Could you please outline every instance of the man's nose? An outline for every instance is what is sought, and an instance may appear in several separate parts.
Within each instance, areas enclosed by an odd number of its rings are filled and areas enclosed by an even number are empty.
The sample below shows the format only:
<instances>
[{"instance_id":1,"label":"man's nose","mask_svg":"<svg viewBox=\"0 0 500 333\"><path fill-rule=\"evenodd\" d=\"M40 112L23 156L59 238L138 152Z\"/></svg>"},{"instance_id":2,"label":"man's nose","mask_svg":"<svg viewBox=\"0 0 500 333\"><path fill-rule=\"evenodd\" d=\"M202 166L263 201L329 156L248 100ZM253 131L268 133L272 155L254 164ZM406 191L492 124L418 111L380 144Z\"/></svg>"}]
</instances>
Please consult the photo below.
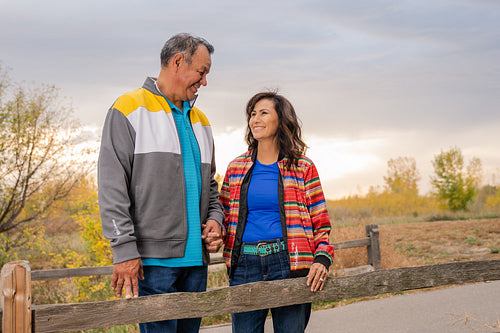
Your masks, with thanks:
<instances>
[{"instance_id":1,"label":"man's nose","mask_svg":"<svg viewBox=\"0 0 500 333\"><path fill-rule=\"evenodd\" d=\"M200 83L202 86L206 86L207 84L207 79L205 74L202 78L201 77Z\"/></svg>"}]
</instances>

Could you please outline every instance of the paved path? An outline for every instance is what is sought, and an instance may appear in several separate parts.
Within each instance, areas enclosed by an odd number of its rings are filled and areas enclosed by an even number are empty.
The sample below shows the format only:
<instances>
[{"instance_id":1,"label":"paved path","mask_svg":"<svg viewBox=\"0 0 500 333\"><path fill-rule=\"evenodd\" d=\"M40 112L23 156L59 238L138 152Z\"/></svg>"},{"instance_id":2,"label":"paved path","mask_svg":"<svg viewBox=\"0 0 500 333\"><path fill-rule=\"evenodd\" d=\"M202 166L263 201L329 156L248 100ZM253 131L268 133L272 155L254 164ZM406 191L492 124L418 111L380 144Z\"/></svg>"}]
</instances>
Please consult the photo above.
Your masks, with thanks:
<instances>
[{"instance_id":1,"label":"paved path","mask_svg":"<svg viewBox=\"0 0 500 333\"><path fill-rule=\"evenodd\" d=\"M500 319L500 281L471 284L415 293L359 302L327 310L313 311L309 324L306 330L307 333L326 333L331 332L340 333L393 333L412 332L437 333L471 333L475 329L484 328L484 324L473 321L466 326L463 321L456 322L467 315L486 323L493 324ZM231 324L201 328L200 333L231 333ZM267 319L265 332L273 332L271 322ZM490 330L482 330L478 332L500 332L500 327Z\"/></svg>"}]
</instances>

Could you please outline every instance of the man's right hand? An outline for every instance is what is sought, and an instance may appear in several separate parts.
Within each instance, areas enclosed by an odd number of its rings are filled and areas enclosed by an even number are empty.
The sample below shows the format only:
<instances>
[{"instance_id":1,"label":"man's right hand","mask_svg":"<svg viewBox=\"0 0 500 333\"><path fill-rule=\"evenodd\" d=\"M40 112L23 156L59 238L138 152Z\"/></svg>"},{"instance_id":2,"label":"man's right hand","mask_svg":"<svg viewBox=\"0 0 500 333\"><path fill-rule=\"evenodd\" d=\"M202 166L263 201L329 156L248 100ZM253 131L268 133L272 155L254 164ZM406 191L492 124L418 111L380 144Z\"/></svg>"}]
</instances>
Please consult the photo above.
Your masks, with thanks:
<instances>
[{"instance_id":1,"label":"man's right hand","mask_svg":"<svg viewBox=\"0 0 500 333\"><path fill-rule=\"evenodd\" d=\"M139 295L139 287L138 278L142 280L144 279L143 274L143 269L142 262L140 258L136 258L131 260L116 264L114 264L112 281L111 285L112 289L116 291L116 297L120 298L122 295L122 290L125 286L125 298L138 297Z\"/></svg>"}]
</instances>

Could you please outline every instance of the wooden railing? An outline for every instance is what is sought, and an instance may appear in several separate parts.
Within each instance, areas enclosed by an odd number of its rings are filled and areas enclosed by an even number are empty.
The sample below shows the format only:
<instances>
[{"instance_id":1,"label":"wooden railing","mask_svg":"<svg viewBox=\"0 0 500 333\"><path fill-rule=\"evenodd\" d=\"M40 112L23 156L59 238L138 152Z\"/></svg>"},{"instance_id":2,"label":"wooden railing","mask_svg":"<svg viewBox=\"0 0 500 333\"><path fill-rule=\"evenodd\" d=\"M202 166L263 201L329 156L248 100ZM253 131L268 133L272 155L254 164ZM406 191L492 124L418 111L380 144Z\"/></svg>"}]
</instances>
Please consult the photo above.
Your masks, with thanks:
<instances>
[{"instance_id":1,"label":"wooden railing","mask_svg":"<svg viewBox=\"0 0 500 333\"><path fill-rule=\"evenodd\" d=\"M8 263L6 271L12 273L12 279L5 279L18 284L4 286L5 306L3 332L65 332L160 320L176 319L219 315L234 312L248 311L307 302L324 301L331 301L446 285L495 280L500 280L500 260L462 262L425 266L373 271L356 275L328 279L323 291L312 293L306 285L306 278L301 278L264 282L258 282L237 286L220 288L200 293L185 293L165 294L128 299L124 299L101 302L35 306L31 309L28 289L21 288L29 285L29 266L26 262Z\"/></svg>"},{"instance_id":2,"label":"wooden railing","mask_svg":"<svg viewBox=\"0 0 500 333\"><path fill-rule=\"evenodd\" d=\"M112 266L49 270L32 272L27 261L16 261L2 266L0 285L0 306L2 310L2 332L64 332L159 320L209 316L240 311L246 311L262 308L302 303L312 301L321 301L363 296L370 290L377 293L378 288L370 289L367 285L363 286L364 291L353 292L351 283L358 284L355 280L349 281L352 277L331 278L324 291L312 294L305 285L305 278L291 279L282 281L262 282L240 286L219 288L202 293L179 293L141 297L133 299L71 304L31 305L31 281L64 278L112 274ZM356 247L367 247L369 270L378 270L380 266L380 257L379 234L377 225L366 225L366 238L344 242L334 243L337 250ZM223 262L221 257L213 257L210 264L218 264ZM351 288L344 289L344 285L350 285ZM342 291L337 290L341 284ZM268 297L272 291L273 297Z\"/></svg>"}]
</instances>

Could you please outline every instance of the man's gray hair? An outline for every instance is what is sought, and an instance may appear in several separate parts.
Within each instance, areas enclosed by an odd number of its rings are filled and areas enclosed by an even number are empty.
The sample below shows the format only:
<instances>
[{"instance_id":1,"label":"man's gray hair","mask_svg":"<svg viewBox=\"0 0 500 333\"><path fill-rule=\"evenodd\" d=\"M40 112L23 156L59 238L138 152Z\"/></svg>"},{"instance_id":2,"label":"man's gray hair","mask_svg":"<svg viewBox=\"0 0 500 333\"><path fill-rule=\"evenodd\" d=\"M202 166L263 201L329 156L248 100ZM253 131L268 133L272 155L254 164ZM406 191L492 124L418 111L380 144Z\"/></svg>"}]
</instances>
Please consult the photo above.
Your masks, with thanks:
<instances>
[{"instance_id":1,"label":"man's gray hair","mask_svg":"<svg viewBox=\"0 0 500 333\"><path fill-rule=\"evenodd\" d=\"M204 45L208 49L209 54L213 54L214 48L209 42L204 39L200 37L194 36L187 33L181 33L172 37L165 43L161 52L161 64L164 68L176 53L182 53L184 56L186 61L190 66L192 59L192 57L200 45Z\"/></svg>"}]
</instances>

